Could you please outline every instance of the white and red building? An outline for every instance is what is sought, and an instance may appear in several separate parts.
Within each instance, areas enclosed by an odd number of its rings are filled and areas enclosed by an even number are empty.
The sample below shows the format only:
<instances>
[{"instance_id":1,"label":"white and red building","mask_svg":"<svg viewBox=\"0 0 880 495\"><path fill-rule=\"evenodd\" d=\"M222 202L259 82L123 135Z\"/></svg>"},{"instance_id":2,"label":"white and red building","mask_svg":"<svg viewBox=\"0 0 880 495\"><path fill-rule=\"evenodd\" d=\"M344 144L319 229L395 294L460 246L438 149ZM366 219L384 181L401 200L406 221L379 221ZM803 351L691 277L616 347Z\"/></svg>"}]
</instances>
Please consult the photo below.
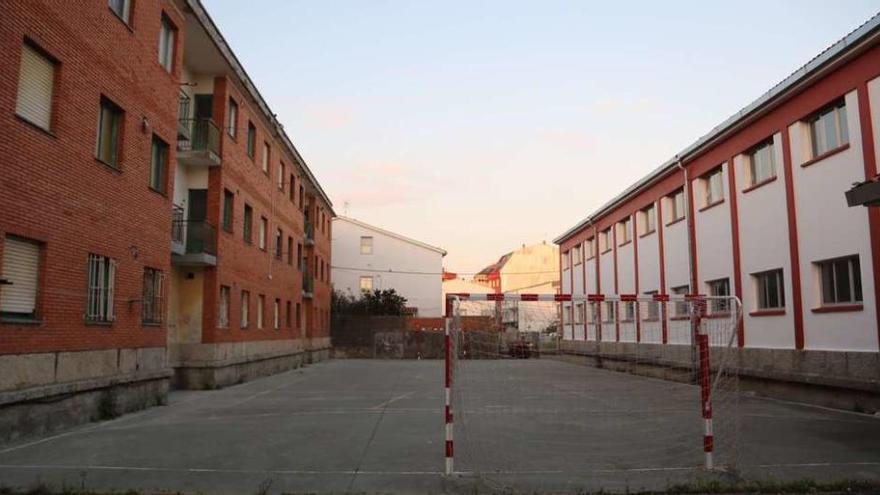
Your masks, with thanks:
<instances>
[{"instance_id":1,"label":"white and red building","mask_svg":"<svg viewBox=\"0 0 880 495\"><path fill-rule=\"evenodd\" d=\"M692 293L738 296L744 305L737 340L739 347L800 350L878 352L880 292L880 208L848 207L844 194L853 184L878 178L877 151L880 146L880 16L875 17L802 67L778 85L554 240L560 247L561 292L579 294L661 294ZM612 341L621 337L613 332L598 333L596 319L566 317L563 322L565 339ZM563 314L572 315L576 308L565 302Z\"/></svg>"}]
</instances>

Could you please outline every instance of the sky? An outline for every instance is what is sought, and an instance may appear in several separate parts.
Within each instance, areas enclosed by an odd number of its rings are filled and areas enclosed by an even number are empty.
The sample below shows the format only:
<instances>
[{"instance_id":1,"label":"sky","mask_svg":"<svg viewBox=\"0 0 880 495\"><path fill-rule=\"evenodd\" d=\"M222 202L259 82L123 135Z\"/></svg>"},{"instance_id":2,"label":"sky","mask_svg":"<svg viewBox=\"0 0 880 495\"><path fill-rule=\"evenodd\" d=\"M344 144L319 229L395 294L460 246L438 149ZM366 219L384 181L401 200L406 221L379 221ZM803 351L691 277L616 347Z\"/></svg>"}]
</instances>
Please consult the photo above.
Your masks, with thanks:
<instances>
[{"instance_id":1,"label":"sky","mask_svg":"<svg viewBox=\"0 0 880 495\"><path fill-rule=\"evenodd\" d=\"M461 273L475 272L518 246L552 240L880 11L880 0L791 0L719 2L691 1L652 2L522 1L439 2L383 1L202 0L206 7L333 203L336 212L448 250L443 267Z\"/></svg>"}]
</instances>

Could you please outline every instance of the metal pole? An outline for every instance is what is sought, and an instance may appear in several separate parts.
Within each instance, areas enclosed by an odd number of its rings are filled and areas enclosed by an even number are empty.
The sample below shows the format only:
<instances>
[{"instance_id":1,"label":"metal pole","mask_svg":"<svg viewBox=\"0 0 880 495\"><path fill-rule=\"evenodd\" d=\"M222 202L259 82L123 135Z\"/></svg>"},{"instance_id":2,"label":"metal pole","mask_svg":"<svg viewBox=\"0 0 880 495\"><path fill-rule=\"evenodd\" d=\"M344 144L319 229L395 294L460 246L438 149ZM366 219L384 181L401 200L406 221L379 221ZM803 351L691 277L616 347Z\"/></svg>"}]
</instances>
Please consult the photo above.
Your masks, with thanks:
<instances>
[{"instance_id":1,"label":"metal pole","mask_svg":"<svg viewBox=\"0 0 880 495\"><path fill-rule=\"evenodd\" d=\"M452 371L453 370L452 363L453 356L452 341L452 324L454 317L454 313L457 308L457 304L452 303L452 299L447 299L447 315L445 329L445 439L445 474L450 476L453 472L453 415L451 399L451 392L453 380Z\"/></svg>"}]
</instances>

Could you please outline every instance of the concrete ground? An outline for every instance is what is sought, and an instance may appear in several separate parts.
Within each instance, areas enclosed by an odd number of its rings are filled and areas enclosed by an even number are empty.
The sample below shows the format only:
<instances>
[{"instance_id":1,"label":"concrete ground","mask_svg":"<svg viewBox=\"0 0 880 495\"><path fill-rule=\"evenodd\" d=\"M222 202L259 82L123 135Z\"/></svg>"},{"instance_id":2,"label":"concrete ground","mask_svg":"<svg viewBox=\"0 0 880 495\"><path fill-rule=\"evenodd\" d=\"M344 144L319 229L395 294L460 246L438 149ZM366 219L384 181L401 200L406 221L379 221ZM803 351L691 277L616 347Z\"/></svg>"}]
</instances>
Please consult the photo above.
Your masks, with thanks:
<instances>
[{"instance_id":1,"label":"concrete ground","mask_svg":"<svg viewBox=\"0 0 880 495\"><path fill-rule=\"evenodd\" d=\"M30 487L36 483L100 490L176 491L215 494L332 492L385 493L475 493L510 487L518 491L662 489L673 483L729 476L703 472L698 391L689 385L633 376L543 358L539 360L463 361L458 370L459 409L456 414L456 476L443 477L443 361L334 360L221 390L174 392L169 405L74 429L58 435L0 447L0 486ZM717 462L735 466L748 479L880 479L880 418L764 399L727 395L716 403Z\"/></svg>"}]
</instances>

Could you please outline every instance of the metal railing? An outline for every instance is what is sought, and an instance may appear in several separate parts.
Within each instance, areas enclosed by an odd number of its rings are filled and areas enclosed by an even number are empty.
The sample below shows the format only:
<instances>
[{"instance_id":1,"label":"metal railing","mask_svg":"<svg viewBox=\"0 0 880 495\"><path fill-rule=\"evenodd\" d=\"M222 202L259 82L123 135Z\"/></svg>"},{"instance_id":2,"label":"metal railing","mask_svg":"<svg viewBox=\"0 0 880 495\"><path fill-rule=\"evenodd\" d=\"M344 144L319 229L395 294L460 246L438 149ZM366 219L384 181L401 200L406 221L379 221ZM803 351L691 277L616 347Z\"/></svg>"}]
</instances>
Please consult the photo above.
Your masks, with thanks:
<instances>
[{"instance_id":1,"label":"metal railing","mask_svg":"<svg viewBox=\"0 0 880 495\"><path fill-rule=\"evenodd\" d=\"M304 224L304 231L305 239L310 241L314 241L314 226L309 219L305 219Z\"/></svg>"},{"instance_id":2,"label":"metal railing","mask_svg":"<svg viewBox=\"0 0 880 495\"><path fill-rule=\"evenodd\" d=\"M176 209L173 213L172 228L172 241L180 244L184 244L186 254L205 254L216 255L217 237L217 231L216 227L206 221L187 220L183 219L182 209L180 215Z\"/></svg>"},{"instance_id":3,"label":"metal railing","mask_svg":"<svg viewBox=\"0 0 880 495\"><path fill-rule=\"evenodd\" d=\"M220 129L212 119L206 118L201 119L182 119L181 124L185 125L190 132L190 140L178 140L178 151L186 152L193 151L208 151L220 156Z\"/></svg>"},{"instance_id":4,"label":"metal railing","mask_svg":"<svg viewBox=\"0 0 880 495\"><path fill-rule=\"evenodd\" d=\"M190 136L190 127L188 123L190 112L191 99L185 92L181 90L179 96L178 121L178 136L179 140L189 140Z\"/></svg>"},{"instance_id":5,"label":"metal railing","mask_svg":"<svg viewBox=\"0 0 880 495\"><path fill-rule=\"evenodd\" d=\"M305 293L310 294L314 292L314 276L308 271L304 271L302 275L302 292Z\"/></svg>"}]
</instances>

